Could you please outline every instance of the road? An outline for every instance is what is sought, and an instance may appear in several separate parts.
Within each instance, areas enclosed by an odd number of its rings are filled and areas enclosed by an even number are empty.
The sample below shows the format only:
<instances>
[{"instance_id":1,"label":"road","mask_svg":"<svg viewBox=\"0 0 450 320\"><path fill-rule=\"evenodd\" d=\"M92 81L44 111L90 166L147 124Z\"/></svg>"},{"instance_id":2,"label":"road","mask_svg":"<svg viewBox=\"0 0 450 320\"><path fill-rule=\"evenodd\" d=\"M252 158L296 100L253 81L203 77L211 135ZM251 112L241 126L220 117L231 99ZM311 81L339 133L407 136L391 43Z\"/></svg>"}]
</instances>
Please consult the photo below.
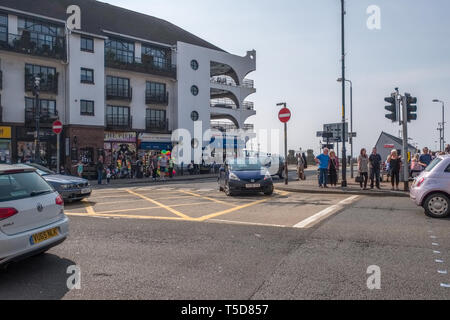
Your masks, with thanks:
<instances>
[{"instance_id":1,"label":"road","mask_svg":"<svg viewBox=\"0 0 450 320\"><path fill-rule=\"evenodd\" d=\"M161 185L145 185L96 190L88 201L66 205L66 211L71 220L71 236L66 242L45 254L13 265L5 272L0 274L0 299L350 299L450 299L450 276L444 272L450 269L450 219L434 220L428 218L406 198L390 198L350 197L343 195L315 195L278 192L271 198L261 195L230 198L219 192L215 181L204 180L189 183L183 182ZM367 268L374 265L381 269L381 290L369 290L367 286ZM67 267L77 265L81 271L81 290L67 289Z\"/></svg>"}]
</instances>

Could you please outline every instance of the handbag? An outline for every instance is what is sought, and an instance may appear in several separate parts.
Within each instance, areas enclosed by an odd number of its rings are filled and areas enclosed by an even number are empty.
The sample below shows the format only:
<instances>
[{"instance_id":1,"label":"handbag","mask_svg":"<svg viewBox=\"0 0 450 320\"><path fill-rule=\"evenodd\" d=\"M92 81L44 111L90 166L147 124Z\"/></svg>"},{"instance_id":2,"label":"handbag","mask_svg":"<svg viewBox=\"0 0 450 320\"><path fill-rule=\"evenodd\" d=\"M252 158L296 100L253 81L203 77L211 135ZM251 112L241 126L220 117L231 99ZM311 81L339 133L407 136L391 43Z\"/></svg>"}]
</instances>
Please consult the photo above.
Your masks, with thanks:
<instances>
[{"instance_id":1,"label":"handbag","mask_svg":"<svg viewBox=\"0 0 450 320\"><path fill-rule=\"evenodd\" d=\"M363 181L363 177L360 175L356 177L355 180L356 183L362 183Z\"/></svg>"}]
</instances>

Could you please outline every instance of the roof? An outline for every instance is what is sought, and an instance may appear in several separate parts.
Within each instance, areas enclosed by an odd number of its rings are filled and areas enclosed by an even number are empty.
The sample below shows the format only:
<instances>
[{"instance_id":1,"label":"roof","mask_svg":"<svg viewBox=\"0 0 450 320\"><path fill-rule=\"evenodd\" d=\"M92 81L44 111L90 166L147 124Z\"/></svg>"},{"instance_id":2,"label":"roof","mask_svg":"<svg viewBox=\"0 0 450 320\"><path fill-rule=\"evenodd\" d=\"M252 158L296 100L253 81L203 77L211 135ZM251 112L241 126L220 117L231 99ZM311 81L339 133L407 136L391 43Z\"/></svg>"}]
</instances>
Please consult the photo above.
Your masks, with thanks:
<instances>
[{"instance_id":1,"label":"roof","mask_svg":"<svg viewBox=\"0 0 450 320\"><path fill-rule=\"evenodd\" d=\"M401 145L403 145L403 140L399 138L385 132L382 132L380 136L380 139L382 135L384 135L388 137L395 142ZM408 144L408 147L412 149L416 150L416 147L410 144Z\"/></svg>"},{"instance_id":2,"label":"roof","mask_svg":"<svg viewBox=\"0 0 450 320\"><path fill-rule=\"evenodd\" d=\"M2 174L6 172L6 171L15 170L23 170L25 169L26 172L31 171L35 171L35 169L30 167L31 168L23 168L25 167L24 166L19 164L15 165L4 164L0 164L0 174Z\"/></svg>"},{"instance_id":3,"label":"roof","mask_svg":"<svg viewBox=\"0 0 450 320\"><path fill-rule=\"evenodd\" d=\"M67 7L71 5L78 5L81 10L81 31L98 35L105 36L109 35L102 30L105 30L153 42L171 45L176 45L177 41L183 42L198 46L220 51L224 51L216 46L169 22L155 17L143 14L94 0L0 0L0 6L22 11L64 21L69 17L66 13Z\"/></svg>"}]
</instances>

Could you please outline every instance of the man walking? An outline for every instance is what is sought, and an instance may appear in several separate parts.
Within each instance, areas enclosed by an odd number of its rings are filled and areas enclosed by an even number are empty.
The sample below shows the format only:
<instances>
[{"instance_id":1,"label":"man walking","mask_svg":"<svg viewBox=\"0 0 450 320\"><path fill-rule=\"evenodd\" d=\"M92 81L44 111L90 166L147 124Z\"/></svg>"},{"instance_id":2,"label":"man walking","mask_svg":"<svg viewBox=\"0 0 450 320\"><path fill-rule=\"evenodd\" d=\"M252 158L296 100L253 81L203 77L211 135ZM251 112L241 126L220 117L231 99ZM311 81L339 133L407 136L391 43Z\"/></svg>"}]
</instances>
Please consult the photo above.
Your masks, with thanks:
<instances>
[{"instance_id":1,"label":"man walking","mask_svg":"<svg viewBox=\"0 0 450 320\"><path fill-rule=\"evenodd\" d=\"M374 189L374 179L376 182L376 187L379 191L380 189L380 171L382 158L381 157L377 152L377 148L373 148L372 153L369 158L370 170L371 189Z\"/></svg>"},{"instance_id":2,"label":"man walking","mask_svg":"<svg viewBox=\"0 0 450 320\"><path fill-rule=\"evenodd\" d=\"M104 168L103 160L103 156L100 156L99 158L96 166L98 178L98 185L102 185L103 174Z\"/></svg>"},{"instance_id":3,"label":"man walking","mask_svg":"<svg viewBox=\"0 0 450 320\"><path fill-rule=\"evenodd\" d=\"M429 150L426 146L423 150L423 154L420 156L419 161L420 164L423 168L424 170L430 164L432 160L432 156L430 155Z\"/></svg>"},{"instance_id":4,"label":"man walking","mask_svg":"<svg viewBox=\"0 0 450 320\"><path fill-rule=\"evenodd\" d=\"M325 187L323 188L328 188L327 184L328 182L328 171L330 159L329 154L329 149L324 147L323 152L323 153L315 158L316 163L320 164L319 165L319 186L320 188Z\"/></svg>"}]
</instances>

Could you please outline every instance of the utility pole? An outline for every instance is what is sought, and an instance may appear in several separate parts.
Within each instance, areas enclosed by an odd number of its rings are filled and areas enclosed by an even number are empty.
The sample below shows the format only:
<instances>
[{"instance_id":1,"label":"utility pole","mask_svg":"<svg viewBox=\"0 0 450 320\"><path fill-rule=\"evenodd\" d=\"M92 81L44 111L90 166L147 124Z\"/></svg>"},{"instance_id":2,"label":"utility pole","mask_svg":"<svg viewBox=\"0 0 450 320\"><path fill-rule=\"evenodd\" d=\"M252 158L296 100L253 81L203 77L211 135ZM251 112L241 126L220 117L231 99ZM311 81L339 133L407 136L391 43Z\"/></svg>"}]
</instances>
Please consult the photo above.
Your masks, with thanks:
<instances>
[{"instance_id":1,"label":"utility pole","mask_svg":"<svg viewBox=\"0 0 450 320\"><path fill-rule=\"evenodd\" d=\"M42 80L38 77L34 77L33 95L35 96L35 124L36 128L35 149L35 163L41 164L40 149L40 113L41 115L40 108L39 96L40 92L40 80Z\"/></svg>"},{"instance_id":2,"label":"utility pole","mask_svg":"<svg viewBox=\"0 0 450 320\"><path fill-rule=\"evenodd\" d=\"M402 99L402 115L403 137L403 148L402 155L403 161L404 187L404 191L409 191L409 168L407 156L408 150L408 130L407 126L408 120L407 122L408 117L407 106L407 99L406 94Z\"/></svg>"},{"instance_id":3,"label":"utility pole","mask_svg":"<svg viewBox=\"0 0 450 320\"><path fill-rule=\"evenodd\" d=\"M342 159L342 184L341 182L342 187L347 187L347 161L346 157L345 132L346 123L345 116L345 57L345 13L346 15L345 8L345 1L341 0L341 24L342 58L342 106Z\"/></svg>"}]
</instances>

